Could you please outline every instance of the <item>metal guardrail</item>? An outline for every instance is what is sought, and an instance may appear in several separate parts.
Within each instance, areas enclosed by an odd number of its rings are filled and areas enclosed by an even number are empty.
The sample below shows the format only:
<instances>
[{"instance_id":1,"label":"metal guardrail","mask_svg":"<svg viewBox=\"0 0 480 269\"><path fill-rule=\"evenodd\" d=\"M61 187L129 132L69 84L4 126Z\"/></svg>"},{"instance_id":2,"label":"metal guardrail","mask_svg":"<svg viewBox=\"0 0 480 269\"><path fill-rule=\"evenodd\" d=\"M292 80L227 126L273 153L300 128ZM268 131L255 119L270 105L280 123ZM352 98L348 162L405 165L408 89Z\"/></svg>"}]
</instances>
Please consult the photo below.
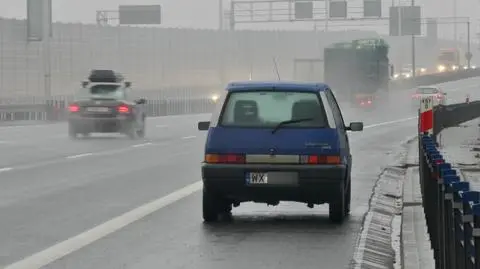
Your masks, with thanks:
<instances>
[{"instance_id":1,"label":"metal guardrail","mask_svg":"<svg viewBox=\"0 0 480 269\"><path fill-rule=\"evenodd\" d=\"M6 104L0 102L0 122L5 121L30 120L43 121L60 121L66 119L67 111L67 107L72 98L71 96L55 96L48 100L41 98L31 98L28 103L20 104L10 101ZM148 116L161 116L185 114L207 113L212 111L214 107L214 101L209 97L199 97L190 95L186 95L181 98L169 98L158 92L150 91L146 97ZM407 79L391 81L391 89L396 90L407 89L422 85L428 85L480 76L480 69L469 69L467 70L461 70L453 72L433 74L418 76L413 79Z\"/></svg>"},{"instance_id":2,"label":"metal guardrail","mask_svg":"<svg viewBox=\"0 0 480 269\"><path fill-rule=\"evenodd\" d=\"M419 86L424 86L442 83L451 81L455 81L480 76L480 68L474 69L460 69L456 71L448 72L437 73L419 76L414 77L416 78L411 78L399 80L394 80L390 82L390 89L397 90L413 88Z\"/></svg>"},{"instance_id":3,"label":"metal guardrail","mask_svg":"<svg viewBox=\"0 0 480 269\"><path fill-rule=\"evenodd\" d=\"M475 101L471 102L447 105L440 105L435 107L433 115L434 119L433 130L434 138L444 129L456 126L460 124L480 117L480 101Z\"/></svg>"},{"instance_id":4,"label":"metal guardrail","mask_svg":"<svg viewBox=\"0 0 480 269\"><path fill-rule=\"evenodd\" d=\"M461 181L456 170L452 169L452 165L446 161L438 149L436 137L442 130L480 117L480 101L447 105L439 105L433 108L433 134L419 134L419 175L424 211L436 265L437 269L448 269L452 268L465 269L475 269L480 268L480 192L471 190L469 182Z\"/></svg>"},{"instance_id":5,"label":"metal guardrail","mask_svg":"<svg viewBox=\"0 0 480 269\"><path fill-rule=\"evenodd\" d=\"M461 269L475 269L480 267L480 192L471 190L469 183L461 180L457 173L440 153L433 138L428 135L419 135L419 158L420 182L428 232L430 236L435 260L435 268L442 269L456 268Z\"/></svg>"},{"instance_id":6,"label":"metal guardrail","mask_svg":"<svg viewBox=\"0 0 480 269\"><path fill-rule=\"evenodd\" d=\"M62 99L60 100L47 100L46 104L16 105L0 105L0 122L4 121L23 121L27 120L46 121L61 121L66 119L68 114L68 101ZM212 111L215 103L211 98L198 98L194 99L154 100L147 100L146 108L148 117L175 115L186 114L194 114L207 113Z\"/></svg>"}]
</instances>

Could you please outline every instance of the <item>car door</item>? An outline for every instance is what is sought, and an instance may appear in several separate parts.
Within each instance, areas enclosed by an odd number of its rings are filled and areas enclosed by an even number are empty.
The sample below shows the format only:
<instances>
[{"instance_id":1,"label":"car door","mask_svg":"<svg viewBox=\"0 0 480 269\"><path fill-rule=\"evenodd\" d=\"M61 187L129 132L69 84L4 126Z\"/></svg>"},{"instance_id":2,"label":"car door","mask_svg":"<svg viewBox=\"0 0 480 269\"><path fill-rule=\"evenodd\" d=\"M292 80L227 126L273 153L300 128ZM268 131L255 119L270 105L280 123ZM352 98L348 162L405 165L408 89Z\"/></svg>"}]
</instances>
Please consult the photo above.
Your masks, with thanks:
<instances>
[{"instance_id":1,"label":"car door","mask_svg":"<svg viewBox=\"0 0 480 269\"><path fill-rule=\"evenodd\" d=\"M341 147L348 159L348 162L350 165L351 161L351 156L348 136L343 118L340 108L335 98L330 89L326 90L326 95L332 109L334 116L335 121L339 136L340 142Z\"/></svg>"}]
</instances>

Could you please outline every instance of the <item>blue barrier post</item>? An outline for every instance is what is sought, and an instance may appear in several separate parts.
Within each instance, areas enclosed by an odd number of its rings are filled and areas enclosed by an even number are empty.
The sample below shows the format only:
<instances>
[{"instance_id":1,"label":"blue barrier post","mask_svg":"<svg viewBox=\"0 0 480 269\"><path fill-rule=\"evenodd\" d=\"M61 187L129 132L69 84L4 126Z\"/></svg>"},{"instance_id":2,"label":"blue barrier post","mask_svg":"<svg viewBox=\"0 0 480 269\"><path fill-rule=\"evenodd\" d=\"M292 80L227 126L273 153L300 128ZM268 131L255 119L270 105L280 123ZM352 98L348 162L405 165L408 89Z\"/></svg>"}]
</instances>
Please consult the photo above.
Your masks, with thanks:
<instances>
[{"instance_id":1,"label":"blue barrier post","mask_svg":"<svg viewBox=\"0 0 480 269\"><path fill-rule=\"evenodd\" d=\"M473 216L473 228L472 233L474 244L475 253L474 258L475 269L480 269L480 203L476 203L471 205L472 212Z\"/></svg>"},{"instance_id":2,"label":"blue barrier post","mask_svg":"<svg viewBox=\"0 0 480 269\"><path fill-rule=\"evenodd\" d=\"M430 176L430 181L432 182L432 186L431 190L432 194L432 204L434 205L432 209L433 214L432 215L436 217L432 225L432 230L436 230L435 236L437 237L436 242L436 247L435 249L437 253L436 257L437 267L443 269L445 257L444 250L444 243L445 241L443 235L443 210L442 212L443 204L443 194L439 191L443 190L443 182L438 171L438 165L442 163L443 159L436 149L434 150L427 151L427 157L429 166Z\"/></svg>"},{"instance_id":3,"label":"blue barrier post","mask_svg":"<svg viewBox=\"0 0 480 269\"><path fill-rule=\"evenodd\" d=\"M464 232L463 237L464 247L463 252L465 269L475 269L475 247L473 239L473 227L474 225L471 205L476 204L480 202L480 192L474 191L467 191L469 192L464 192L460 195L462 199L463 207L463 230Z\"/></svg>"},{"instance_id":4,"label":"blue barrier post","mask_svg":"<svg viewBox=\"0 0 480 269\"><path fill-rule=\"evenodd\" d=\"M442 183L439 187L439 193L438 208L440 216L438 224L440 228L440 233L439 235L441 243L441 254L442 268L448 269L453 268L455 258L452 253L451 246L454 242L454 238L452 234L452 215L453 210L452 207L453 193L452 184L459 182L459 177L454 175L446 175L442 177ZM449 169L451 170L444 171L450 173L455 170Z\"/></svg>"},{"instance_id":5,"label":"blue barrier post","mask_svg":"<svg viewBox=\"0 0 480 269\"><path fill-rule=\"evenodd\" d=\"M447 247L447 257L449 257L448 268L464 268L464 255L461 255L461 250L463 247L462 243L463 239L463 220L461 211L462 209L462 205L460 196L459 192L469 191L470 187L469 182L461 182L459 177L457 175L455 182L451 183L450 187L451 191L451 198L449 202L449 205L446 211L447 216L446 220L448 229L447 232L449 237Z\"/></svg>"}]
</instances>

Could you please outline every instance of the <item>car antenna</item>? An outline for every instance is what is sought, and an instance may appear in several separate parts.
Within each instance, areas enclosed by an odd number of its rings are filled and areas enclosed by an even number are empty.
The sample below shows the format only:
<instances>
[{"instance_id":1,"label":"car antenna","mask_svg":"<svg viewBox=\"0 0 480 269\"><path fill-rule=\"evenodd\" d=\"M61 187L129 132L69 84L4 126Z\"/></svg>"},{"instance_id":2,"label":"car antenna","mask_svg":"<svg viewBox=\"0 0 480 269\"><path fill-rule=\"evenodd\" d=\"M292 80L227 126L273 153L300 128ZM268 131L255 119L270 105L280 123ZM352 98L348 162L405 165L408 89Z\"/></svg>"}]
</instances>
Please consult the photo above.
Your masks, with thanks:
<instances>
[{"instance_id":1,"label":"car antenna","mask_svg":"<svg viewBox=\"0 0 480 269\"><path fill-rule=\"evenodd\" d=\"M277 77L279 81L281 80L277 64L276 58L274 57L273 56L273 61L275 69L275 71L277 75Z\"/></svg>"}]
</instances>

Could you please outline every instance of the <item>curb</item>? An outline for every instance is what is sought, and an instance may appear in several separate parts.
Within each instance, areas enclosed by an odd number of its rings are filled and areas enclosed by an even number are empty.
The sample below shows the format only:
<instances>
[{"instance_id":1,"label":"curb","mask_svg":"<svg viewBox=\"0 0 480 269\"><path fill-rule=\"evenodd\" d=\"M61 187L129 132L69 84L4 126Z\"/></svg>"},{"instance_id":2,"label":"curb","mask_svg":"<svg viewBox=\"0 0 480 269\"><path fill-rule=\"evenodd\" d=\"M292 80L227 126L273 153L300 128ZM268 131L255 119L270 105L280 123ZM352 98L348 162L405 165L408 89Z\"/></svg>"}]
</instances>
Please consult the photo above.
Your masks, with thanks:
<instances>
[{"instance_id":1,"label":"curb","mask_svg":"<svg viewBox=\"0 0 480 269\"><path fill-rule=\"evenodd\" d=\"M356 251L353 258L353 265L351 268L357 269L364 268L401 268L401 250L400 252L401 238L402 211L403 205L402 201L403 191L403 181L406 169L395 167L387 167L380 176L378 181L374 189L374 193L370 201L369 210L365 218Z\"/></svg>"},{"instance_id":2,"label":"curb","mask_svg":"<svg viewBox=\"0 0 480 269\"><path fill-rule=\"evenodd\" d=\"M373 189L373 193L369 202L369 209L364 219L361 232L357 241L355 252L350 267L352 269L400 269L404 267L402 237L403 239L403 209L404 183L409 167L416 164L412 163L415 156L412 155L411 148L415 147L416 136L411 136L404 140L400 151L393 165L386 167L380 175Z\"/></svg>"}]
</instances>

